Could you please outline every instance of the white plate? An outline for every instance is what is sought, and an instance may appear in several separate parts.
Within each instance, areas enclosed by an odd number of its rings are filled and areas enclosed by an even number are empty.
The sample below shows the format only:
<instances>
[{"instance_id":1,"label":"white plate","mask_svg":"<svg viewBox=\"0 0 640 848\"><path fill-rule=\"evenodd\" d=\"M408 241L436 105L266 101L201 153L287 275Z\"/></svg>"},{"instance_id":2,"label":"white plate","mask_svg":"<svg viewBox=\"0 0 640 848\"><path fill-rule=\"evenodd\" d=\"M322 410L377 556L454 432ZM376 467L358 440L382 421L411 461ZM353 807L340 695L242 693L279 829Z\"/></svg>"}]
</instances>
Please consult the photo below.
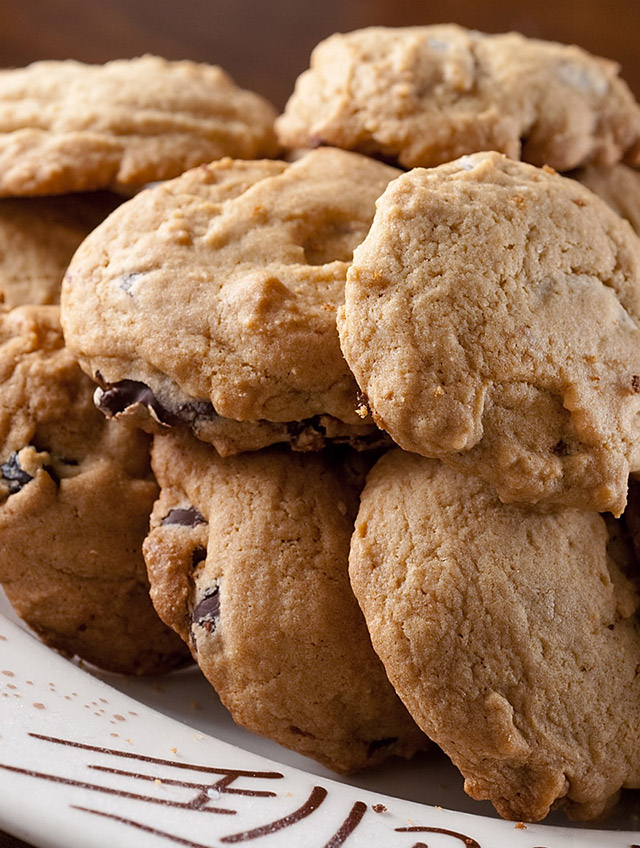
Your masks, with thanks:
<instances>
[{"instance_id":1,"label":"white plate","mask_svg":"<svg viewBox=\"0 0 640 848\"><path fill-rule=\"evenodd\" d=\"M219 848L236 844L259 848L409 848L583 848L638 848L639 793L629 794L616 819L608 822L608 831L567 826L557 813L551 825L515 825L497 818L488 804L476 804L465 797L457 771L440 755L431 753L411 763L395 762L340 782L318 764L237 728L195 667L153 680L124 678L83 668L43 646L18 623L4 597L0 595L0 828L42 848L105 848L134 845L138 848Z\"/></svg>"}]
</instances>

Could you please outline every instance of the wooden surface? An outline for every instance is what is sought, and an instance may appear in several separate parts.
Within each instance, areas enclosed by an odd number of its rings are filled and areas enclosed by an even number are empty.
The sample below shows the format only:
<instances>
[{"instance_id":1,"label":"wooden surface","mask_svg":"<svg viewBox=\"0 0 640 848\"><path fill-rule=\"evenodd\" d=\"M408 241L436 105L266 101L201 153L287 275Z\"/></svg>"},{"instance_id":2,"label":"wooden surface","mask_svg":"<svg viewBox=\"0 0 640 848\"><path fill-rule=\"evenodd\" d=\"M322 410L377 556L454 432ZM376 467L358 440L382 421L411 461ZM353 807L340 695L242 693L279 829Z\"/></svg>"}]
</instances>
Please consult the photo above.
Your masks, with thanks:
<instances>
[{"instance_id":1,"label":"wooden surface","mask_svg":"<svg viewBox=\"0 0 640 848\"><path fill-rule=\"evenodd\" d=\"M310 51L318 41L336 31L346 31L369 25L412 25L452 21L489 32L517 30L530 36L578 44L595 53L617 60L634 93L640 98L640 0L484 0L321 0L277 0L97 0L0 0L0 67L21 66L35 60L72 58L93 63L150 52L173 59L186 58L220 64L243 86L265 95L281 110L292 89L296 76L307 67ZM23 844L0 832L0 848L17 848Z\"/></svg>"},{"instance_id":2,"label":"wooden surface","mask_svg":"<svg viewBox=\"0 0 640 848\"><path fill-rule=\"evenodd\" d=\"M74 58L92 63L151 52L170 58L188 58L220 64L241 84L266 96L281 109L297 76L307 65L310 52L315 43L335 31L346 31L368 25L410 25L452 21L489 32L517 30L531 36L576 43L593 52L620 61L625 78L640 98L640 0L429 0L275 0L65 0L0 0L0 66L19 66L40 58Z\"/></svg>"}]
</instances>

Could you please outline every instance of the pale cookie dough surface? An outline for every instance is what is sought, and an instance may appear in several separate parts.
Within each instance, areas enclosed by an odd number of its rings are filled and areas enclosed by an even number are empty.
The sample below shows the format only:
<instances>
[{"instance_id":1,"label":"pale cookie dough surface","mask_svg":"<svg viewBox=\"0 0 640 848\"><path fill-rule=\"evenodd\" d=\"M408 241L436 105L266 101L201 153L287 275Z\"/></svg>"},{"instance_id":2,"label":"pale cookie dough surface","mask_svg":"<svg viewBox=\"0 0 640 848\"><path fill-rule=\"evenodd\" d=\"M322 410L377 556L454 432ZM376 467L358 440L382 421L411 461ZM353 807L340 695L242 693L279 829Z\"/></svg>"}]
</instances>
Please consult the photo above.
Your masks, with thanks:
<instances>
[{"instance_id":1,"label":"pale cookie dough surface","mask_svg":"<svg viewBox=\"0 0 640 848\"><path fill-rule=\"evenodd\" d=\"M116 60L103 65L86 65L72 60L37 62L25 68L0 71L0 196L56 194L102 188L130 191L150 181L172 178L191 167L226 156L249 158L276 155L277 145L273 128L274 108L257 94L239 89L220 67L186 61L171 62L152 55L132 59Z\"/></svg>"},{"instance_id":2,"label":"pale cookie dough surface","mask_svg":"<svg viewBox=\"0 0 640 848\"><path fill-rule=\"evenodd\" d=\"M57 306L19 308L0 314L0 580L15 610L47 644L112 671L136 674L163 672L189 659L179 638L159 620L151 604L142 547L157 489L150 469L147 437L105 420L92 403L93 386L63 346Z\"/></svg>"},{"instance_id":3,"label":"pale cookie dough surface","mask_svg":"<svg viewBox=\"0 0 640 848\"><path fill-rule=\"evenodd\" d=\"M633 159L640 136L640 109L627 85L618 77L618 64L591 55L577 47L526 38L518 33L487 35L451 24L408 28L374 27L329 37L314 49L310 68L299 77L294 92L276 126L282 143L293 148L329 144L383 157L407 168L436 165L464 154L493 149L538 165L548 164L559 170L569 170L591 160L611 165L627 154Z\"/></svg>"},{"instance_id":4,"label":"pale cookie dough surface","mask_svg":"<svg viewBox=\"0 0 640 848\"><path fill-rule=\"evenodd\" d=\"M344 311L339 318L342 348L377 422L404 449L440 459L493 483L503 501L547 505L566 505L620 514L624 508L629 471L640 467L640 241L627 222L578 182L492 153L471 155L431 170L416 169L393 182L380 200L372 229L356 253L348 276Z\"/></svg>"},{"instance_id":5,"label":"pale cookie dough surface","mask_svg":"<svg viewBox=\"0 0 640 848\"><path fill-rule=\"evenodd\" d=\"M192 170L175 180L147 190L124 204L87 238L75 255L63 284L62 305L66 341L87 372L106 388L127 381L144 384L151 392L160 419L164 410L190 423L215 416L242 422L300 422L321 415L360 430L364 427L357 413L357 387L339 348L335 309L343 302L346 273L355 247L362 241L372 221L376 199L399 171L355 153L325 149L310 152L291 165L280 161L224 161Z\"/></svg>"},{"instance_id":6,"label":"pale cookie dough surface","mask_svg":"<svg viewBox=\"0 0 640 848\"><path fill-rule=\"evenodd\" d=\"M369 474L357 518L350 556L351 582L365 615L375 647L398 694L423 730L449 755L465 777L465 790L475 799L490 799L502 817L526 821L542 820L553 804L560 803L571 818L593 819L614 805L621 787L640 787L640 630L636 611L638 570L616 521L611 518L611 538L602 515L569 509L546 515L502 504L483 481L460 474L441 463L396 450L386 455Z\"/></svg>"},{"instance_id":7,"label":"pale cookie dough surface","mask_svg":"<svg viewBox=\"0 0 640 848\"><path fill-rule=\"evenodd\" d=\"M604 200L620 215L629 221L636 233L640 234L640 172L624 164L620 163L610 167L606 167L591 165L579 170L571 175Z\"/></svg>"},{"instance_id":8,"label":"pale cookie dough surface","mask_svg":"<svg viewBox=\"0 0 640 848\"><path fill-rule=\"evenodd\" d=\"M373 649L348 579L348 551L358 499L368 462L358 453L297 454L276 449L224 459L183 431L154 438L153 465L161 487L144 550L152 587L152 598L161 616L190 644L194 657L237 723L341 772L372 765L391 755L409 756L427 743L395 694Z\"/></svg>"},{"instance_id":9,"label":"pale cookie dough surface","mask_svg":"<svg viewBox=\"0 0 640 848\"><path fill-rule=\"evenodd\" d=\"M7 307L31 304L42 305L58 303L63 276L74 252L82 241L122 200L117 194L106 192L89 192L80 194L41 198L0 198L0 291Z\"/></svg>"}]
</instances>

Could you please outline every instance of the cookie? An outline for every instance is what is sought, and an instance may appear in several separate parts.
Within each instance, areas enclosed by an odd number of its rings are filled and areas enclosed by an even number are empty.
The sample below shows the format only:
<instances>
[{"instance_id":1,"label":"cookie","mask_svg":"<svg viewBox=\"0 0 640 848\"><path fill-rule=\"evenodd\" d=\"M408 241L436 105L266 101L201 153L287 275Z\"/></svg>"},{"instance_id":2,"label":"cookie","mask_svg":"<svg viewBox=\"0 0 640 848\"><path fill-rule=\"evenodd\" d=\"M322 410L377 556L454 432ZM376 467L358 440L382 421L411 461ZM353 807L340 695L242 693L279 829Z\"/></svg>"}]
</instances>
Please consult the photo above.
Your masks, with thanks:
<instances>
[{"instance_id":1,"label":"cookie","mask_svg":"<svg viewBox=\"0 0 640 848\"><path fill-rule=\"evenodd\" d=\"M468 153L495 150L540 166L547 164L559 170L569 170L590 161L609 165L625 157L637 159L640 134L640 109L626 83L618 77L618 64L592 55L577 47L530 39L516 33L487 35L452 24L403 28L373 27L345 34L334 34L314 48L310 68L299 77L295 89L276 125L281 142L291 147L327 144L386 158L407 168L437 165Z\"/></svg>"},{"instance_id":2,"label":"cookie","mask_svg":"<svg viewBox=\"0 0 640 848\"><path fill-rule=\"evenodd\" d=\"M619 514L624 510L629 472L640 468L640 241L627 222L578 182L492 152L465 157L434 169L416 169L395 180L381 198L371 231L356 253L348 275L344 309L339 318L342 348L377 423L404 449L442 460L495 486L502 501L548 506L563 505Z\"/></svg>"},{"instance_id":3,"label":"cookie","mask_svg":"<svg viewBox=\"0 0 640 848\"><path fill-rule=\"evenodd\" d=\"M84 194L67 195L51 198L0 198L0 291L7 307L31 304L40 305L58 303L64 273L74 252L82 241L122 200L117 194L106 192L88 192Z\"/></svg>"},{"instance_id":4,"label":"cookie","mask_svg":"<svg viewBox=\"0 0 640 848\"><path fill-rule=\"evenodd\" d=\"M72 60L37 62L22 69L0 70L0 196L22 196L57 194L103 188L129 192L149 182L174 177L190 167L226 156L245 158L276 155L277 149L273 126L276 111L259 95L238 88L221 68L187 61L171 62L151 55L132 59L116 60L103 65L86 65Z\"/></svg>"},{"instance_id":5,"label":"cookie","mask_svg":"<svg viewBox=\"0 0 640 848\"><path fill-rule=\"evenodd\" d=\"M488 485L437 462L394 449L372 469L364 489L351 547L350 570L352 585L364 613L374 645L395 688L419 725L450 757L465 777L465 790L475 799L489 799L503 817L523 821L540 821L552 806L562 805L572 819L594 819L612 807L621 787L640 788L640 633L637 590L638 570L616 520L611 518L611 535L602 515L570 509L544 514L501 503Z\"/></svg>"},{"instance_id":6,"label":"cookie","mask_svg":"<svg viewBox=\"0 0 640 848\"><path fill-rule=\"evenodd\" d=\"M365 469L362 454L339 453L301 454L278 448L221 459L211 447L178 430L154 439L153 464L161 488L144 551L151 582L152 597L160 615L190 644L194 657L236 722L342 773L374 764L391 755L409 756L427 742L394 693L371 646L364 621L349 585L347 569L350 537Z\"/></svg>"},{"instance_id":7,"label":"cookie","mask_svg":"<svg viewBox=\"0 0 640 848\"><path fill-rule=\"evenodd\" d=\"M93 385L63 346L57 306L21 307L0 314L0 566L0 582L16 612L48 644L69 655L76 655L107 670L135 674L157 673L184 663L189 658L182 642L156 615L149 597L149 587L141 548L158 488L150 470L147 436L105 420L92 403Z\"/></svg>"},{"instance_id":8,"label":"cookie","mask_svg":"<svg viewBox=\"0 0 640 848\"><path fill-rule=\"evenodd\" d=\"M604 200L620 215L629 221L636 233L640 234L640 172L624 164L620 163L611 167L602 167L591 165L577 171L573 176Z\"/></svg>"},{"instance_id":9,"label":"cookie","mask_svg":"<svg viewBox=\"0 0 640 848\"><path fill-rule=\"evenodd\" d=\"M325 439L367 443L380 437L375 427L359 418L357 386L340 350L335 315L343 298L346 273L354 249L367 233L373 217L375 200L398 171L368 158L341 150L325 149L310 152L295 162L226 160L193 170L176 179L147 190L124 204L85 240L73 258L63 285L62 316L67 343L84 368L101 386L99 405L109 414L131 419L156 432L181 420L224 455L285 440L300 449L323 447Z\"/></svg>"}]
</instances>

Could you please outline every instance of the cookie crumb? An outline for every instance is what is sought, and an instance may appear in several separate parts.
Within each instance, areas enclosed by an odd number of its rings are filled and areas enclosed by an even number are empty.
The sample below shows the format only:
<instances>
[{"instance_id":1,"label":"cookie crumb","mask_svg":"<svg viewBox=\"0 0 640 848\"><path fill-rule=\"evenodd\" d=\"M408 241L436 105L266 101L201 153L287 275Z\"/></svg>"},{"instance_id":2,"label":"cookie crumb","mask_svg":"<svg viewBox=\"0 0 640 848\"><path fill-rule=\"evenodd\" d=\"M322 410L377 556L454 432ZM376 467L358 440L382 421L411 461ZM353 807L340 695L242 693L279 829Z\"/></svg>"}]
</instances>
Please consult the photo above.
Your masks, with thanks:
<instances>
[{"instance_id":1,"label":"cookie crumb","mask_svg":"<svg viewBox=\"0 0 640 848\"><path fill-rule=\"evenodd\" d=\"M383 813L387 811L387 807L383 804L381 803L377 803L373 805L372 806L372 810L376 813Z\"/></svg>"}]
</instances>

